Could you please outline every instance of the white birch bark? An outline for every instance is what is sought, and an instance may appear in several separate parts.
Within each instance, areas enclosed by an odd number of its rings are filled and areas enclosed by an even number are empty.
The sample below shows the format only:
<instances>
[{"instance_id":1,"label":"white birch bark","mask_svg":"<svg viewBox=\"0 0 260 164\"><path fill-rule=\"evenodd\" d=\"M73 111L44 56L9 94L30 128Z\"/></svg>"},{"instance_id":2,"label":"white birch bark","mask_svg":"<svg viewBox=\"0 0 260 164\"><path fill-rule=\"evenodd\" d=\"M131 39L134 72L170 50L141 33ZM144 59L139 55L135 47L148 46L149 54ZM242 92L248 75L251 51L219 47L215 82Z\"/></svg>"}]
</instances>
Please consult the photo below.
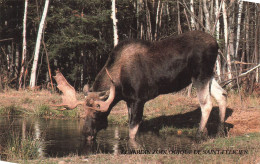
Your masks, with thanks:
<instances>
[{"instance_id":1,"label":"white birch bark","mask_svg":"<svg viewBox=\"0 0 260 164\"><path fill-rule=\"evenodd\" d=\"M232 79L231 68L231 61L228 45L229 42L228 37L228 27L227 16L226 3L225 0L222 4L223 15L224 29L224 34L225 44L227 56L227 64L228 78L231 79Z\"/></svg>"},{"instance_id":2,"label":"white birch bark","mask_svg":"<svg viewBox=\"0 0 260 164\"><path fill-rule=\"evenodd\" d=\"M24 67L26 66L24 66L26 58L26 52L27 48L25 47L27 47L26 38L26 26L27 16L28 0L25 0L24 16L23 21L23 44L22 55L21 66L21 70L19 80L19 89L21 88L22 84L22 79L24 72Z\"/></svg>"},{"instance_id":3,"label":"white birch bark","mask_svg":"<svg viewBox=\"0 0 260 164\"><path fill-rule=\"evenodd\" d=\"M237 58L238 51L240 38L240 31L241 17L242 12L243 8L243 1L241 0L239 0L239 4L238 17L237 32L236 44L236 48L235 52L234 57Z\"/></svg>"},{"instance_id":4,"label":"white birch bark","mask_svg":"<svg viewBox=\"0 0 260 164\"><path fill-rule=\"evenodd\" d=\"M117 25L117 21L118 21L116 17L116 1L114 0L112 0L112 10L111 17L113 21L113 27L114 41L114 45L115 47L118 43L118 36Z\"/></svg>"},{"instance_id":5,"label":"white birch bark","mask_svg":"<svg viewBox=\"0 0 260 164\"><path fill-rule=\"evenodd\" d=\"M196 25L195 20L193 15L195 15L194 10L194 1L192 0L190 0L190 11L194 14L192 15L191 16L191 29L194 30L195 30Z\"/></svg>"},{"instance_id":6,"label":"white birch bark","mask_svg":"<svg viewBox=\"0 0 260 164\"><path fill-rule=\"evenodd\" d=\"M205 15L205 26L206 30L204 31L209 32L210 32L210 28L211 30L210 25L210 17L207 5L207 0L203 0L203 11Z\"/></svg>"},{"instance_id":7,"label":"white birch bark","mask_svg":"<svg viewBox=\"0 0 260 164\"><path fill-rule=\"evenodd\" d=\"M218 0L215 0L215 8L216 24L216 29L215 31L216 35L216 39L218 43L219 41L219 34L220 26L218 17L219 13L219 4ZM216 71L219 79L221 82L221 66L220 57L218 54L216 64Z\"/></svg>"},{"instance_id":8,"label":"white birch bark","mask_svg":"<svg viewBox=\"0 0 260 164\"><path fill-rule=\"evenodd\" d=\"M46 0L45 3L44 9L40 23L37 36L37 40L36 42L34 58L33 65L31 73L30 82L30 86L31 88L35 87L36 83L36 74L38 61L40 48L42 34L44 26L45 21L47 14L49 4L49 0Z\"/></svg>"},{"instance_id":9,"label":"white birch bark","mask_svg":"<svg viewBox=\"0 0 260 164\"><path fill-rule=\"evenodd\" d=\"M157 32L158 34L159 19L160 3L160 0L158 2L158 3L156 15L156 19L155 32L154 38L157 39L157 34L158 36Z\"/></svg>"}]
</instances>

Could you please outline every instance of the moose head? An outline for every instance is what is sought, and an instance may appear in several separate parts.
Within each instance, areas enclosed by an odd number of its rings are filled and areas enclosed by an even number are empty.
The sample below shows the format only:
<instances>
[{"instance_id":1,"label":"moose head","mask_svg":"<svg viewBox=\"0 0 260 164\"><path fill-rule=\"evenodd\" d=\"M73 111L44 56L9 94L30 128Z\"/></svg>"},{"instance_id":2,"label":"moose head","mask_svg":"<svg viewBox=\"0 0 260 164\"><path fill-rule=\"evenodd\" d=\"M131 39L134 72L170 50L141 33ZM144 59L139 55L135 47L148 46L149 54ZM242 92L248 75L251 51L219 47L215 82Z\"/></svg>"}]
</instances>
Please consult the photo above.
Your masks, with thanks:
<instances>
[{"instance_id":1,"label":"moose head","mask_svg":"<svg viewBox=\"0 0 260 164\"><path fill-rule=\"evenodd\" d=\"M83 105L83 107L85 111L85 119L86 119L84 127L84 133L87 137L88 140L93 139L98 131L106 127L107 126L107 122L106 117L102 117L102 115L107 115L105 114L108 110L110 105L113 101L115 97L115 86L111 76L106 68L106 72L109 77L111 81L111 85L109 90L108 91L98 92L91 92L88 85L86 85L83 89L84 95L85 93L85 98L82 100L78 100L76 97L76 92L74 88L67 81L60 71L56 71L56 76L54 76L55 81L56 79L58 89L63 93L62 96L62 103L60 104L54 105L52 106L65 107L65 109L74 109L79 105Z\"/></svg>"}]
</instances>

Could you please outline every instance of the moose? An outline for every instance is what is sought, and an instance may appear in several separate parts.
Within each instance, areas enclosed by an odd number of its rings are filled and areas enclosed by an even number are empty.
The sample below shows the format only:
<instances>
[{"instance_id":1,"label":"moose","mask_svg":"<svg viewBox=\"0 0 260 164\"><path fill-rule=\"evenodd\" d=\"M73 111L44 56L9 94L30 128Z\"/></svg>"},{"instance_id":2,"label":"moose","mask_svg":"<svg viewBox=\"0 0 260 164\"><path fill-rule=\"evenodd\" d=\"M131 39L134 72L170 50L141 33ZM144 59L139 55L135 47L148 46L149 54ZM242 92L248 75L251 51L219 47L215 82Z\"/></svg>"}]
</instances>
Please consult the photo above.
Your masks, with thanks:
<instances>
[{"instance_id":1,"label":"moose","mask_svg":"<svg viewBox=\"0 0 260 164\"><path fill-rule=\"evenodd\" d=\"M144 107L145 103L161 94L165 94L179 91L191 84L197 89L197 95L201 109L201 119L197 135L204 136L206 129L205 127L212 109L211 95L215 98L219 106L219 113L220 123L217 130L223 134L224 128L224 123L226 108L226 93L216 81L213 76L215 64L218 53L218 45L213 36L201 31L191 31L174 37L170 37L157 41L152 42L140 40L127 40L120 43L112 50L104 66L98 74L91 88L86 84L83 89L85 99L80 101L76 98L75 90L66 80L60 72L56 72L55 80L57 81L58 87L63 93L62 100L63 102L56 106L63 106L72 109L79 105L83 105L86 112L85 123L84 122L83 132L87 139L91 140L95 138L98 131L105 129L108 125L107 118L114 106L121 100L125 101L128 109L129 129L129 138L134 139L138 130L139 126L142 121Z\"/></svg>"}]
</instances>

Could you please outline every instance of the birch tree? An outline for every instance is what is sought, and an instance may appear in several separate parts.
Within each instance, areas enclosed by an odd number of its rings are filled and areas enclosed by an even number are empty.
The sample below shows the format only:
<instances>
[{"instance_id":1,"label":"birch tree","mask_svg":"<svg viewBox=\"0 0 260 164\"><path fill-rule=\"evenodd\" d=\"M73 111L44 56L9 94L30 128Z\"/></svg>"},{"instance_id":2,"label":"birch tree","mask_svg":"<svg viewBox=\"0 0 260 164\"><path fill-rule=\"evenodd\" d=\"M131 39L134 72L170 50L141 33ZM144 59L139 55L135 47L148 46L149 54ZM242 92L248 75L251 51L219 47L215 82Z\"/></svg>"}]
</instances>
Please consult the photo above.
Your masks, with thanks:
<instances>
[{"instance_id":1,"label":"birch tree","mask_svg":"<svg viewBox=\"0 0 260 164\"><path fill-rule=\"evenodd\" d=\"M256 30L254 50L255 58L255 63L259 65L259 43L260 37L259 39L260 25L260 3L256 8ZM256 71L256 82L259 82L259 68L257 68Z\"/></svg>"},{"instance_id":2,"label":"birch tree","mask_svg":"<svg viewBox=\"0 0 260 164\"><path fill-rule=\"evenodd\" d=\"M225 45L227 57L227 66L228 78L231 79L232 79L231 68L231 59L228 46L229 42L228 35L228 21L227 16L226 3L225 0L222 4L223 15L224 29L224 35Z\"/></svg>"},{"instance_id":3,"label":"birch tree","mask_svg":"<svg viewBox=\"0 0 260 164\"><path fill-rule=\"evenodd\" d=\"M23 19L23 45L22 54L21 69L19 80L19 89L21 89L22 83L22 78L24 75L25 66L26 54L26 49L27 45L26 40L26 26L27 16L28 0L25 0L24 16Z\"/></svg>"},{"instance_id":4,"label":"birch tree","mask_svg":"<svg viewBox=\"0 0 260 164\"><path fill-rule=\"evenodd\" d=\"M203 11L205 15L205 26L206 30L204 31L209 32L210 32L210 28L211 30L210 25L210 16L207 5L207 1L205 0L203 0Z\"/></svg>"},{"instance_id":5,"label":"birch tree","mask_svg":"<svg viewBox=\"0 0 260 164\"><path fill-rule=\"evenodd\" d=\"M194 1L192 0L190 0L190 10L193 14L191 17L191 29L194 30L195 30L196 25L195 20L193 15L195 15L194 10Z\"/></svg>"},{"instance_id":6,"label":"birch tree","mask_svg":"<svg viewBox=\"0 0 260 164\"><path fill-rule=\"evenodd\" d=\"M237 31L236 46L236 48L234 56L236 59L237 57L239 47L240 35L240 31L241 17L242 12L243 8L243 1L241 0L239 0L239 3L238 16Z\"/></svg>"},{"instance_id":7,"label":"birch tree","mask_svg":"<svg viewBox=\"0 0 260 164\"><path fill-rule=\"evenodd\" d=\"M143 0L137 0L136 13L137 11L137 26L138 32L137 34L138 38L142 39L144 34L142 33L144 33L143 30L143 24L140 20L140 13L143 9Z\"/></svg>"},{"instance_id":8,"label":"birch tree","mask_svg":"<svg viewBox=\"0 0 260 164\"><path fill-rule=\"evenodd\" d=\"M117 25L117 21L118 21L116 17L116 1L114 0L112 0L112 12L111 17L113 21L113 27L114 41L114 45L115 47L118 43L118 38Z\"/></svg>"},{"instance_id":9,"label":"birch tree","mask_svg":"<svg viewBox=\"0 0 260 164\"><path fill-rule=\"evenodd\" d=\"M219 17L220 10L219 8L219 4L218 0L215 0L215 8L216 24L216 30L215 28L216 38L217 42L219 42L220 37L219 33L220 29L220 25L218 17ZM221 66L220 57L218 54L216 64L216 70L219 80L221 80Z\"/></svg>"},{"instance_id":10,"label":"birch tree","mask_svg":"<svg viewBox=\"0 0 260 164\"><path fill-rule=\"evenodd\" d=\"M31 88L34 88L36 83L36 74L38 62L40 48L42 35L45 21L47 14L49 4L49 0L46 0L45 3L43 12L41 20L39 26L37 37L35 49L33 64L32 71L31 69L30 85Z\"/></svg>"},{"instance_id":11,"label":"birch tree","mask_svg":"<svg viewBox=\"0 0 260 164\"><path fill-rule=\"evenodd\" d=\"M160 3L160 0L158 0L157 12L156 13L156 18L155 31L154 38L157 39L158 33L159 19Z\"/></svg>"}]
</instances>

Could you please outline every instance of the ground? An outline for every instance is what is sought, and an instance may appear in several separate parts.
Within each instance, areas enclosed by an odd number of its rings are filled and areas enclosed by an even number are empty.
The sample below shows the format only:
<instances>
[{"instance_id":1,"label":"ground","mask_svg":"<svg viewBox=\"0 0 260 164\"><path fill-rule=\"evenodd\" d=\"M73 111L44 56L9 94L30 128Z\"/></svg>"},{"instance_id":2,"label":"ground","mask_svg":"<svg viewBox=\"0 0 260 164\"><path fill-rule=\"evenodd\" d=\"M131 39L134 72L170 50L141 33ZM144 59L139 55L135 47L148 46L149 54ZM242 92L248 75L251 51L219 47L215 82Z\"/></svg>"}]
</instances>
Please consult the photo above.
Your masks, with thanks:
<instances>
[{"instance_id":1,"label":"ground","mask_svg":"<svg viewBox=\"0 0 260 164\"><path fill-rule=\"evenodd\" d=\"M15 159L8 160L23 163L92 163L96 162L101 163L105 162L112 163L142 163L140 162L149 163L168 163L173 160L177 163L208 163L205 161L210 160L214 163L233 163L238 160L239 163L255 163L260 162L259 144L260 132L260 97L256 95L243 96L241 97L235 93L228 93L228 99L226 119L226 124L228 131L226 138L212 138L199 145L199 148L203 148L208 147L216 149L228 149L231 147L237 149L248 147L250 153L242 156L236 155L231 155L227 156L219 155L196 155L192 154L175 156L158 154L156 155L116 155L102 154L87 156L72 156L61 158L46 158L30 161L26 161ZM157 130L162 133L164 127L171 127L177 129L176 133L181 134L184 129L196 126L199 122L200 118L200 110L198 101L195 94L187 98L185 91L181 93L162 95L146 103L144 113L144 120L140 130L143 131L148 130ZM35 114L42 117L51 117L60 118L73 117L73 119L79 119L81 114L65 115L55 111L52 105L60 102L61 98L59 94L47 90L37 91L26 90L20 91L10 90L6 90L0 94L0 103L1 115L6 114L13 114L6 109L15 109L25 114ZM122 125L127 125L127 110L124 102L120 102L112 111L109 117L109 122ZM217 105L213 100L214 106L211 117L208 123L208 131L214 131L216 128L215 124L218 122L218 109ZM82 114L83 109L79 107L75 111ZM48 108L48 110L43 112L37 111ZM77 97L82 98L80 94Z\"/></svg>"}]
</instances>

